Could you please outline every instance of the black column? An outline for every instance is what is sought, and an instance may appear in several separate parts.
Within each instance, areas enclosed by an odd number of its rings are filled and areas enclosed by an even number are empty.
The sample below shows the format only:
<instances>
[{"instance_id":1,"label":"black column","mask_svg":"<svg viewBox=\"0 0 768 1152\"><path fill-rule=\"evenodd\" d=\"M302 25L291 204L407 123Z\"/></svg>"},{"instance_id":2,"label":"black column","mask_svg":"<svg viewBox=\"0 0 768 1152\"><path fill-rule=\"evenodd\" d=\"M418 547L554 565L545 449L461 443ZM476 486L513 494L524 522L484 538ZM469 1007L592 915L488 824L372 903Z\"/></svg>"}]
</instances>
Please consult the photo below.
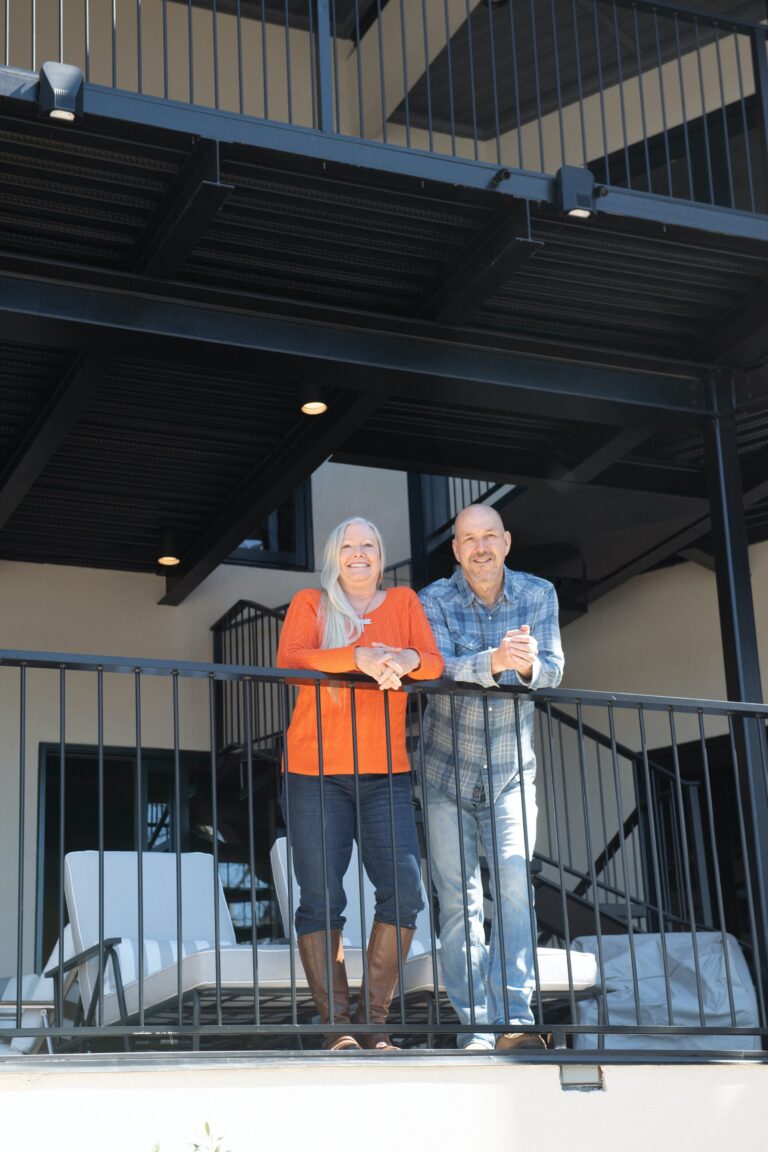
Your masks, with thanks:
<instances>
[{"instance_id":1,"label":"black column","mask_svg":"<svg viewBox=\"0 0 768 1152\"><path fill-rule=\"evenodd\" d=\"M737 451L736 417L732 385L718 381L712 383L712 395L715 414L708 423L704 437L719 610L728 700L756 703L763 701L748 553L748 545L740 466ZM733 728L738 766L738 775L747 836L744 866L751 878L755 920L755 975L762 986L764 1001L768 1004L768 796L766 776L766 738L764 721L758 719L735 717Z\"/></svg>"},{"instance_id":2,"label":"black column","mask_svg":"<svg viewBox=\"0 0 768 1152\"><path fill-rule=\"evenodd\" d=\"M728 700L762 703L762 691L748 552L748 546L740 467L737 449L735 410L731 385L718 382L711 385L716 415L708 422L705 433L705 459L707 471L717 588Z\"/></svg>"},{"instance_id":3,"label":"black column","mask_svg":"<svg viewBox=\"0 0 768 1152\"><path fill-rule=\"evenodd\" d=\"M411 585L416 590L420 590L429 582L428 563L427 522L423 478L421 474L408 472L408 499L411 549Z\"/></svg>"}]
</instances>

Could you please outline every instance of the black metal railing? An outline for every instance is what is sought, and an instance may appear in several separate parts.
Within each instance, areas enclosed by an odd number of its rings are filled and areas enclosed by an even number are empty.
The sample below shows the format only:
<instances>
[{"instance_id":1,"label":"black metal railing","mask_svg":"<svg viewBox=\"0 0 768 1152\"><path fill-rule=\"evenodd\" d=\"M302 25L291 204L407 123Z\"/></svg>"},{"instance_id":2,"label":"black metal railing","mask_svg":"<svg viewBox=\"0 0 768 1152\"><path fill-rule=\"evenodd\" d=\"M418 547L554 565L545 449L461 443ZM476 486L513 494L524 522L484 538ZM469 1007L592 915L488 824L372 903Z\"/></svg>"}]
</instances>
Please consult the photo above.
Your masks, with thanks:
<instances>
[{"instance_id":1,"label":"black metal railing","mask_svg":"<svg viewBox=\"0 0 768 1152\"><path fill-rule=\"evenodd\" d=\"M697 7L658 0L451 0L212 0L159 0L154 4L103 5L65 1L51 8L31 0L2 0L0 7L0 59L7 66L37 70L45 59L62 60L81 66L89 82L289 124L492 164L502 172L510 168L553 174L563 165L589 166L602 183L753 212L765 212L768 144L768 64L763 6L756 0L698 0Z\"/></svg>"},{"instance_id":2,"label":"black metal railing","mask_svg":"<svg viewBox=\"0 0 768 1152\"><path fill-rule=\"evenodd\" d=\"M262 789L252 747L243 749L245 787L227 776L218 753L216 685L235 685L248 732L264 685L276 688L284 728L292 687L309 689L319 710L325 692L349 691L351 724L357 698L378 689L361 679L242 666L3 651L0 656L6 805L18 810L18 837L4 839L5 871L18 900L4 911L3 962L9 979L0 1015L0 1038L20 1049L178 1044L277 1047L300 1042L310 1046L342 1025L317 1023L295 949L291 822L281 842L275 795ZM533 1029L552 1033L560 1061L568 1045L760 1050L768 1024L765 1005L768 946L764 865L768 770L765 727L768 707L706 701L553 690L538 693L539 861L526 867L540 907ZM420 735L425 705L443 695L453 708L470 696L480 699L487 727L490 709L506 699L518 714L531 705L529 692L440 682L406 687L412 732L411 759L421 827L426 901L421 950L399 956L400 988L388 1027L412 1044L441 1043L475 1028L458 1022L440 986L439 907L432 885L429 794L421 786L426 754ZM365 973L364 942L373 917L360 862L347 883L350 972L356 981ZM389 694L379 695L387 732L391 732ZM558 925L547 908L547 892L561 905ZM727 750L716 769L711 762L715 743ZM489 890L495 896L499 879L491 868ZM666 745L666 764L650 750ZM160 809L165 834L156 835Z\"/></svg>"}]
</instances>

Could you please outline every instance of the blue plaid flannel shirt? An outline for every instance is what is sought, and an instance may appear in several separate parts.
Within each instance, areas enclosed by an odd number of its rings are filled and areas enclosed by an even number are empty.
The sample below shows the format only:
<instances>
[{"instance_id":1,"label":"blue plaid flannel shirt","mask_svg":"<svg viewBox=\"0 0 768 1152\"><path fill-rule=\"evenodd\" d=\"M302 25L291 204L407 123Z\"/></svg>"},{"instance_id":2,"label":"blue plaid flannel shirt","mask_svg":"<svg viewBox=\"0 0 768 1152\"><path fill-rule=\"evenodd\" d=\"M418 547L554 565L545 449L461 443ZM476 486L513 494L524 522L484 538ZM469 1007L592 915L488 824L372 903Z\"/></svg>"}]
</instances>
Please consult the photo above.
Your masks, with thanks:
<instances>
[{"instance_id":1,"label":"blue plaid flannel shirt","mask_svg":"<svg viewBox=\"0 0 768 1152\"><path fill-rule=\"evenodd\" d=\"M515 671L505 671L495 678L491 670L491 653L507 631L528 624L539 646L528 688L557 687L563 674L564 659L559 630L557 597L552 583L529 574L506 569L502 596L490 610L473 592L460 568L450 578L434 582L419 594L445 664L444 678L494 688L501 684L527 684ZM449 695L430 696L423 723L424 760L427 782L455 797L458 789L462 801L487 804L490 793L482 695L464 696L455 694L456 752L455 756ZM493 801L519 773L515 704L518 699L522 756L525 782L532 783L535 775L534 729L534 702L529 695L489 698L488 713Z\"/></svg>"}]
</instances>

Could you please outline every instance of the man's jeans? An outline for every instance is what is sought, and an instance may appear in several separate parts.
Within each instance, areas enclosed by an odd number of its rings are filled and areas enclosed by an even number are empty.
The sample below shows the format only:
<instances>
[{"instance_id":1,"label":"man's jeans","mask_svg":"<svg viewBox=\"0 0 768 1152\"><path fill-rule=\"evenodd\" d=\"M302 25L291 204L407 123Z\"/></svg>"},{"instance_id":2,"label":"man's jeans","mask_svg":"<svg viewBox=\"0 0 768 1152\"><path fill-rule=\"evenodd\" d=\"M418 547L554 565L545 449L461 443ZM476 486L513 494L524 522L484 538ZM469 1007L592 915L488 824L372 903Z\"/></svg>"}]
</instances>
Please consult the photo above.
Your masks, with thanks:
<instances>
[{"instance_id":1,"label":"man's jeans","mask_svg":"<svg viewBox=\"0 0 768 1152\"><path fill-rule=\"evenodd\" d=\"M326 930L326 880L331 929L343 928L346 899L343 883L356 833L355 776L329 775L323 779L324 821L321 814L320 777L286 773L281 804L291 839L293 865L301 895L295 918L297 935ZM376 891L375 920L405 928L415 928L417 914L422 908L420 853L415 823L410 772L395 775L363 774L359 775L359 848L364 867ZM323 831L325 835L326 856L325 865L323 859ZM393 817L395 843L393 852L392 837Z\"/></svg>"},{"instance_id":2,"label":"man's jeans","mask_svg":"<svg viewBox=\"0 0 768 1152\"><path fill-rule=\"evenodd\" d=\"M433 876L440 905L441 966L446 990L462 1024L533 1024L530 1002L535 980L531 920L533 897L526 870L522 791L517 780L500 795L493 807L485 803L461 802L427 784L427 814ZM493 902L492 930L489 946L485 943L483 897L480 863L481 849L489 864ZM534 782L526 780L524 784L528 851L533 854L537 813ZM478 1030L476 1034L461 1034L456 1041L461 1048L473 1040L494 1046L495 1036ZM497 907L492 826L494 822L499 855L498 876L501 906ZM500 930L502 925L506 981L502 977ZM462 881L461 847L462 840L466 881ZM467 959L467 932L470 940L470 964Z\"/></svg>"}]
</instances>

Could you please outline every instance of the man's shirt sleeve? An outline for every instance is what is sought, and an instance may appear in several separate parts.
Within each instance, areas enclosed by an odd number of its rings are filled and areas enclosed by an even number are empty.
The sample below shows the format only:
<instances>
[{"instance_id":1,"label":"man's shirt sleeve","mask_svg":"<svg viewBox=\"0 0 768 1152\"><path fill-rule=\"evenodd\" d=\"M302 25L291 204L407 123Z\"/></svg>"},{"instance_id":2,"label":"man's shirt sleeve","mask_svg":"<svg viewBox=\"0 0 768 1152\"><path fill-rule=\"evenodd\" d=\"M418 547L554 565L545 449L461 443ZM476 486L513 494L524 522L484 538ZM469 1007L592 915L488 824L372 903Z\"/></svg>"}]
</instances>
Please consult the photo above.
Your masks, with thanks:
<instances>
[{"instance_id":1,"label":"man's shirt sleeve","mask_svg":"<svg viewBox=\"0 0 768 1152\"><path fill-rule=\"evenodd\" d=\"M564 659L559 627L559 617L557 596L554 587L549 585L543 597L543 605L532 631L538 643L538 654L535 658L531 677L529 681L525 681L516 673L517 680L522 684L532 689L557 687L563 675Z\"/></svg>"},{"instance_id":2,"label":"man's shirt sleeve","mask_svg":"<svg viewBox=\"0 0 768 1152\"><path fill-rule=\"evenodd\" d=\"M450 609L450 605L445 598L427 588L423 590L419 595L436 640L438 649L445 661L443 677L451 680L477 684L484 687L497 687L497 682L491 670L491 649L456 655L454 637L461 632L460 622Z\"/></svg>"}]
</instances>

